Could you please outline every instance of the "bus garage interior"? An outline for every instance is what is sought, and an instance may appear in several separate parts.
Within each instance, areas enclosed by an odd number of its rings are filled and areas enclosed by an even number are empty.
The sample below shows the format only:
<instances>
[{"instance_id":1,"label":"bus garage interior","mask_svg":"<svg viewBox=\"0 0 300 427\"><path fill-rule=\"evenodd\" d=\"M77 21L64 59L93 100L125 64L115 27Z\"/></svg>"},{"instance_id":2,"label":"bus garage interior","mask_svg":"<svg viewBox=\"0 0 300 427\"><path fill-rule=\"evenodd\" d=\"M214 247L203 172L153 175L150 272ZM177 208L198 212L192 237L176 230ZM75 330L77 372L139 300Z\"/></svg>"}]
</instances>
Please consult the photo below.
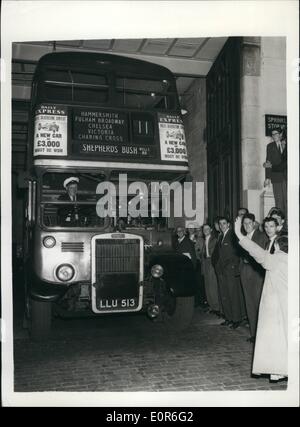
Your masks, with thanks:
<instances>
[{"instance_id":1,"label":"bus garage interior","mask_svg":"<svg viewBox=\"0 0 300 427\"><path fill-rule=\"evenodd\" d=\"M123 162L130 182L143 179L147 184L156 180L202 183L204 190L199 194L202 218L198 228L207 223L212 225L217 216L227 217L233 222L241 206L250 210L260 224L275 204L272 186L264 187L266 148L271 139L266 117L287 117L286 58L286 37L204 37L199 38L179 38L72 40L14 42L12 46L12 136L11 140L12 238L15 390L22 391L170 391L284 389L286 384L269 384L269 378L250 379L253 341L249 341L250 329L246 313L241 321L228 323L225 314L194 301L195 294L191 290L196 281L196 267L184 252L175 251L177 226L188 228L188 219L183 216L158 223L156 230L120 231L116 215L113 229L106 229L95 213L95 187L107 178L116 183ZM37 96L49 82L45 76L48 66L61 55L71 58L74 52L89 60L97 54L115 55L118 66L127 62L119 57L130 58L129 64L144 67L138 60L147 61L149 69L158 71L161 92L157 92L167 99L169 87L177 87L175 108L169 112L165 100L165 108L138 110L137 106L102 105L74 102L73 73L79 70L72 64L54 65L71 77L72 97L70 103ZM125 126L128 137L125 146L139 146L134 139L134 114L152 117L155 126L148 154L156 146L157 154L150 159L103 156L99 152L80 158L74 147L85 143L78 137L88 125L74 122L89 114L110 114L115 108L117 120L131 123ZM26 255L25 240L29 205L24 182L37 184L37 217L34 240L39 250L34 267L38 273L50 265L41 281L58 294L64 286L67 291L59 295L45 315L41 312L40 319L52 319L49 340L34 341L28 323L33 325L34 312L41 301L51 306L46 297L24 291ZM94 211L84 219L91 228L60 228L51 213L58 212L67 181L77 185L79 178L85 186L78 194L88 196L81 204ZM68 150L64 158L36 154L36 130L51 125L58 129L59 123ZM187 160L170 161L162 156L161 123L176 124L177 129L184 130ZM62 314L72 308L73 301L83 303L89 312L84 321L78 318L64 319ZM163 324L155 321L161 306L166 311L173 328L166 333ZM172 256L156 252L164 231ZM34 178L28 178L26 160L33 157ZM155 232L160 237L150 244L146 239ZM53 84L64 86L65 81L57 79ZM117 93L119 88L116 84L109 91ZM39 316L35 317L35 326L39 328ZM111 80L117 82L117 69L114 74ZM128 299L120 295L128 289ZM37 100L32 108L31 99L35 96ZM167 271L169 281L161 277ZM117 136L123 132L115 126ZM61 312L52 306L60 304ZM51 62L44 60L46 53Z\"/></svg>"},{"instance_id":2,"label":"bus garage interior","mask_svg":"<svg viewBox=\"0 0 300 427\"><path fill-rule=\"evenodd\" d=\"M269 140L265 133L264 115L268 113L286 115L285 60L285 39L281 37L207 37L203 38L134 39L84 40L14 43L12 57L12 220L13 261L16 273L22 267L22 246L24 231L24 191L19 187L20 178L25 171L28 130L28 119L32 78L37 62L44 54L52 52L83 51L116 54L141 59L168 67L175 75L185 128L190 174L194 181L204 182L204 220L211 222L215 216L222 214L234 218L239 206L251 207L259 222L274 204L273 193L263 189L264 171L262 167L265 155L265 147ZM264 90L260 90L263 84Z\"/></svg>"}]
</instances>

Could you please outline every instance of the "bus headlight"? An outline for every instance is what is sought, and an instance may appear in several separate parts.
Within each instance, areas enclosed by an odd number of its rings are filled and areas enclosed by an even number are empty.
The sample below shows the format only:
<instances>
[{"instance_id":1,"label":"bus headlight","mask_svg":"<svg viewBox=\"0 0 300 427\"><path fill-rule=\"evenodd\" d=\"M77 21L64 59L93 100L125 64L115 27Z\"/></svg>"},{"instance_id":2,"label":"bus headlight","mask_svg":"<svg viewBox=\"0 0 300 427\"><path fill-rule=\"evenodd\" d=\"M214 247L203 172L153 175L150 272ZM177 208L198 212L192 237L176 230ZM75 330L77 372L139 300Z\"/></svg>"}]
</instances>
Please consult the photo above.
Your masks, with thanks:
<instances>
[{"instance_id":1,"label":"bus headlight","mask_svg":"<svg viewBox=\"0 0 300 427\"><path fill-rule=\"evenodd\" d=\"M56 268L56 275L58 279L64 282L70 281L74 276L75 272L73 267L71 265L67 264L63 264Z\"/></svg>"},{"instance_id":2,"label":"bus headlight","mask_svg":"<svg viewBox=\"0 0 300 427\"><path fill-rule=\"evenodd\" d=\"M56 242L55 238L52 236L48 236L44 237L43 241L43 245L47 248L51 248L55 246Z\"/></svg>"},{"instance_id":3,"label":"bus headlight","mask_svg":"<svg viewBox=\"0 0 300 427\"><path fill-rule=\"evenodd\" d=\"M163 275L164 271L162 266L157 264L153 266L152 265L151 271L151 275L155 278L159 278Z\"/></svg>"}]
</instances>

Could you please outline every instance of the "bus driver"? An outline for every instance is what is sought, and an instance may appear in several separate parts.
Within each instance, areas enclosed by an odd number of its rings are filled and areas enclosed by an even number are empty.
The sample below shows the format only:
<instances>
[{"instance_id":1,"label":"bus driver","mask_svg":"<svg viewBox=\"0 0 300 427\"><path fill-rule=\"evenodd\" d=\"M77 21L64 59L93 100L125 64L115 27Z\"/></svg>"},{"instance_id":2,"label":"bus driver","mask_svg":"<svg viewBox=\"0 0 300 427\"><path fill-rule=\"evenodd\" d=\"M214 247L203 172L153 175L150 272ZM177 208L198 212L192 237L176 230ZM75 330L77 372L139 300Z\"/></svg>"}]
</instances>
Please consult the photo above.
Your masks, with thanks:
<instances>
[{"instance_id":1,"label":"bus driver","mask_svg":"<svg viewBox=\"0 0 300 427\"><path fill-rule=\"evenodd\" d=\"M79 178L77 177L70 177L66 179L65 179L63 183L63 187L66 189L67 193L60 196L60 200L64 200L77 201L77 197Z\"/></svg>"},{"instance_id":2,"label":"bus driver","mask_svg":"<svg viewBox=\"0 0 300 427\"><path fill-rule=\"evenodd\" d=\"M61 195L58 200L70 201L75 203L64 206L60 209L59 214L60 222L62 226L74 226L78 225L79 219L79 215L77 202L78 198L78 189L79 177L70 177L65 179L62 186L66 189L66 193Z\"/></svg>"}]
</instances>

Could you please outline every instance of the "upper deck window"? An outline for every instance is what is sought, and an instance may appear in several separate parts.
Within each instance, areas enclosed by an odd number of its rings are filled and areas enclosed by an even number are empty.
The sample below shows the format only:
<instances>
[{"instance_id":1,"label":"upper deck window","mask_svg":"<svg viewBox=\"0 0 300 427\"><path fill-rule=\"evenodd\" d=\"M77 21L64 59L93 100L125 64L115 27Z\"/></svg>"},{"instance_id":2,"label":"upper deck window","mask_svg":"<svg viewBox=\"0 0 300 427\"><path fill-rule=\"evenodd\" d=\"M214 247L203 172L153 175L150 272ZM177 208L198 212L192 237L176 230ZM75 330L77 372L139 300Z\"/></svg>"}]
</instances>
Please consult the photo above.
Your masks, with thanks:
<instances>
[{"instance_id":1,"label":"upper deck window","mask_svg":"<svg viewBox=\"0 0 300 427\"><path fill-rule=\"evenodd\" d=\"M175 93L170 91L170 83L166 80L154 80L123 77L116 77L116 96L118 105L131 108L144 109L153 109L166 110L175 108L176 102L176 98Z\"/></svg>"},{"instance_id":2,"label":"upper deck window","mask_svg":"<svg viewBox=\"0 0 300 427\"><path fill-rule=\"evenodd\" d=\"M40 89L42 89L41 95L45 100L50 102L81 103L99 105L107 104L111 106L143 110L158 110L163 111L174 110L178 108L176 86L173 78L158 72L151 77L146 76L144 71L132 67L132 71L126 71L119 70L116 64L102 68L96 67L84 70L85 64L81 68L78 64L74 67L56 64L47 66L42 70L38 76L38 84Z\"/></svg>"},{"instance_id":3,"label":"upper deck window","mask_svg":"<svg viewBox=\"0 0 300 427\"><path fill-rule=\"evenodd\" d=\"M99 74L84 73L77 71L63 70L51 69L47 71L45 81L44 83L45 95L48 101L81 102L95 104L102 104L108 102L108 87L107 76Z\"/></svg>"}]
</instances>

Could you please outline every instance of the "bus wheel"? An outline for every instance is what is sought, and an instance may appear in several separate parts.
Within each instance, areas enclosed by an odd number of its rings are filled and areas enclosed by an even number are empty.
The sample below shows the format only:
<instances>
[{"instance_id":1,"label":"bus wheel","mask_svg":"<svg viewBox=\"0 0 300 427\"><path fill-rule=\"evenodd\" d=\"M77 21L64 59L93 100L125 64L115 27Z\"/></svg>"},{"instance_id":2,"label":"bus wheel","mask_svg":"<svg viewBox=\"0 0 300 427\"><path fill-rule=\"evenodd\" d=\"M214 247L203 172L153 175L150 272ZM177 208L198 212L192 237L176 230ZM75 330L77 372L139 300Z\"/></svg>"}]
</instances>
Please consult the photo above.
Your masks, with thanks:
<instances>
[{"instance_id":1,"label":"bus wheel","mask_svg":"<svg viewBox=\"0 0 300 427\"><path fill-rule=\"evenodd\" d=\"M162 318L164 325L170 330L179 331L185 329L191 324L194 312L194 296L186 297L177 297L169 296L166 301L164 305L164 309L162 313Z\"/></svg>"},{"instance_id":2,"label":"bus wheel","mask_svg":"<svg viewBox=\"0 0 300 427\"><path fill-rule=\"evenodd\" d=\"M52 306L51 302L38 301L31 298L31 316L30 335L33 340L41 340L47 338L50 333L51 327L51 318Z\"/></svg>"}]
</instances>

